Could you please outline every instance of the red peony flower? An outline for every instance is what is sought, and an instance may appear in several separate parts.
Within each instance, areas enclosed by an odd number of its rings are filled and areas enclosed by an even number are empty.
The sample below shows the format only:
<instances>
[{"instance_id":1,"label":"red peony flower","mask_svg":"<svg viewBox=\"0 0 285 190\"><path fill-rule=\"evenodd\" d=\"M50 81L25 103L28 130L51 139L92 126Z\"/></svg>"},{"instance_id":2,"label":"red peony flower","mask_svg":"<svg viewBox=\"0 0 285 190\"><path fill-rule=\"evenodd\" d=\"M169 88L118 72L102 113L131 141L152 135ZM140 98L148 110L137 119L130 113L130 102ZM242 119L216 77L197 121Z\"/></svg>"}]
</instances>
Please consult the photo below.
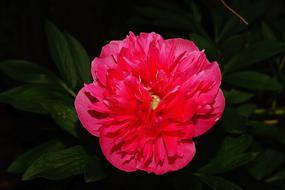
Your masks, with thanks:
<instances>
[{"instance_id":1,"label":"red peony flower","mask_svg":"<svg viewBox=\"0 0 285 190\"><path fill-rule=\"evenodd\" d=\"M129 172L143 170L150 173L161 174L183 168L191 161L195 153L195 146L193 139L209 130L219 119L224 109L224 97L222 92L219 88L221 83L221 74L217 62L210 63L203 52L198 49L193 42L178 38L165 40L159 35L155 33L141 33L138 37L131 33L122 41L112 41L103 48L99 57L94 59L92 63L92 75L95 82L85 85L76 96L75 105L79 118L85 128L92 134L99 137L100 145L104 155L116 168Z\"/></svg>"}]
</instances>

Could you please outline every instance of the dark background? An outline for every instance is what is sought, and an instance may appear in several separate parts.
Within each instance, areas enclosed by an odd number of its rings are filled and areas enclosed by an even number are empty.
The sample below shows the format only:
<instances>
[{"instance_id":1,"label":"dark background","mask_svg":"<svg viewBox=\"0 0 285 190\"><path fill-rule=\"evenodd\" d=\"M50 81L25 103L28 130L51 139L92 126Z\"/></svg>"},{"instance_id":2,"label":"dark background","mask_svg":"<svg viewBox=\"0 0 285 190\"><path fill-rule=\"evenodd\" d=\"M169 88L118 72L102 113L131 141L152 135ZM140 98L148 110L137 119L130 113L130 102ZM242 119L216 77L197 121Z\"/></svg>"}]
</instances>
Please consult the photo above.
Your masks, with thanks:
<instances>
[{"instance_id":1,"label":"dark background","mask_svg":"<svg viewBox=\"0 0 285 190\"><path fill-rule=\"evenodd\" d=\"M61 1L55 0L0 0L0 56L1 60L10 59L19 59L28 60L53 69L55 68L50 59L45 34L45 20L49 19L62 29L67 31L79 40L87 50L90 57L94 57L99 54L101 47L113 39L120 39L126 36L128 31L134 29L127 25L127 20L135 13L134 8L139 1L123 0L118 1L106 0ZM1 120L0 135L0 189L43 189L50 188L44 182L20 183L20 176L7 174L6 170L10 163L20 154L32 147L49 138L47 133L47 129L54 125L48 117L24 112L20 112L8 105L1 104L0 109ZM17 83L4 76L0 75L0 91L16 85ZM59 189L67 184L49 183L52 189Z\"/></svg>"},{"instance_id":2,"label":"dark background","mask_svg":"<svg viewBox=\"0 0 285 190\"><path fill-rule=\"evenodd\" d=\"M163 29L148 24L142 25L137 25L132 22L128 22L135 17L141 17L135 9L145 4L145 0L82 0L78 1L54 0L0 0L0 60L11 59L21 59L31 61L49 68L55 71L55 67L51 62L47 46L44 27L46 18L50 20L54 23L61 29L67 31L80 41L86 49L90 57L93 58L98 55L102 46L111 40L124 38L130 31L134 31L136 34L141 31L155 31L167 36L171 30ZM86 188L105 189L105 187L120 189L125 189L119 176L114 176L115 180L109 181L104 181L95 185L91 184L82 185L82 183L72 182L66 180L59 182L54 182L40 179L29 182L20 182L20 175L8 174L6 170L10 163L20 154L40 143L50 138L50 128L55 131L58 131L49 117L24 112L20 112L8 105L1 104L0 109L1 122L0 127L0 190L11 189L82 189ZM271 24L272 28L277 31L279 36L283 36L284 26L284 17L282 16L285 6L284 1L266 1L268 5L265 12L273 13L263 17L270 21L274 20ZM156 178L144 176L153 186L144 185L145 181L138 182L143 187L150 189L167 188L168 184L165 182L164 177ZM19 84L0 74L0 91L2 91ZM233 17L221 4L219 1L209 0L209 4L212 4L217 7L217 12L224 11L223 15L228 18ZM205 17L203 21L206 29L211 27L212 23ZM148 1L148 5L167 2L163 0L157 1ZM183 6L183 1L174 1L179 6ZM130 182L129 189L136 189L136 183L133 187ZM202 14L207 16L207 9L203 9ZM177 31L182 36L186 33L183 31ZM77 181L83 181L79 176ZM133 176L127 179L132 180ZM277 2L277 7L273 4ZM158 180L154 184L153 180ZM213 31L208 30L209 34ZM160 183L162 179L164 183Z\"/></svg>"}]
</instances>

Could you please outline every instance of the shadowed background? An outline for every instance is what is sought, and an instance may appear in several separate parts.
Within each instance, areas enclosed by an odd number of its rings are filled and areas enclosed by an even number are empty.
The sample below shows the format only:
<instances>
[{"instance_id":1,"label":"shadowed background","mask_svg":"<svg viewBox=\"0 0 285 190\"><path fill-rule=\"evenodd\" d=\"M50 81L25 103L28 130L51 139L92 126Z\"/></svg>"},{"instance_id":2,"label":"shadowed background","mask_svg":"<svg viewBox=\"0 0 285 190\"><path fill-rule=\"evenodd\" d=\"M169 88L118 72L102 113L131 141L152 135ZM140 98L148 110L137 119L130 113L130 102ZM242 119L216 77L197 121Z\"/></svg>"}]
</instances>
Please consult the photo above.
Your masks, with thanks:
<instances>
[{"instance_id":1,"label":"shadowed background","mask_svg":"<svg viewBox=\"0 0 285 190\"><path fill-rule=\"evenodd\" d=\"M170 2L175 4L182 9L185 4L184 0L179 1L161 0L157 1L129 0L83 0L79 1L35 0L0 0L0 61L7 59L17 59L28 60L44 66L52 70L56 70L54 65L51 61L47 45L45 34L45 22L47 18L57 25L60 29L68 32L81 42L87 51L91 59L98 55L102 46L111 40L124 38L130 30L136 33L143 31L145 32L156 31L166 37L175 36L187 37L191 30L191 25L188 30L187 26L183 27L162 27L163 23L153 22L153 18L147 18L137 9L144 5L150 6ZM17 189L41 190L80 189L173 189L168 181L170 174L166 177L162 176L158 178L139 173L135 175L124 173L116 173L107 180L94 184L83 184L81 177L76 177L75 180L50 181L43 179L39 179L28 182L20 182L20 175L8 174L6 170L10 163L19 155L29 149L51 138L51 134L61 134L61 130L54 126L54 122L48 117L31 113L18 111L9 105L4 104L0 104L0 113L1 117L0 132L0 190ZM261 10L262 14L248 27L253 28L249 33L259 33L258 29L254 29L258 19L265 20L280 39L284 37L285 17L284 12L285 4L283 0L275 1L267 1L263 0L265 6L252 9L253 12ZM226 10L219 1L194 1L202 8L201 13L203 17L202 22L205 29L211 37L214 36L213 24L208 16L209 10L205 4L209 4L216 8L218 17L229 19L234 16ZM20 84L0 74L0 92ZM203 147L203 144L211 143L211 139L216 136L219 137L214 131L211 137L201 137L202 141L201 145L196 145ZM249 186L268 189L263 184L256 182L252 184L248 182ZM260 66L261 70L268 71L268 67ZM283 146L276 145L277 149L282 150ZM243 183L247 181L247 176L243 176ZM239 173L234 176L241 176L245 174ZM264 100L264 104L268 104L268 100ZM231 178L232 174L230 173L226 175ZM245 3L258 1L244 1ZM63 138L70 138L63 135ZM182 177L186 173L181 173Z\"/></svg>"}]
</instances>

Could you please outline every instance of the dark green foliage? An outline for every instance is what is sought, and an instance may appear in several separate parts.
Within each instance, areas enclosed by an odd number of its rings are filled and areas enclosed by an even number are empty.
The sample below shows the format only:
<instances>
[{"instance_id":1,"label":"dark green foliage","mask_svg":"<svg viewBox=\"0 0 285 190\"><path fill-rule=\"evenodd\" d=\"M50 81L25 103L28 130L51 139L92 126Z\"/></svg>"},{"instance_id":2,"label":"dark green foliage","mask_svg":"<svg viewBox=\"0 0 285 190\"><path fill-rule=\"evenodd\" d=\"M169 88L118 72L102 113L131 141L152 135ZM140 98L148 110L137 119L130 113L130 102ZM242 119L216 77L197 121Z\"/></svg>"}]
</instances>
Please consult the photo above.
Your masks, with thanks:
<instances>
[{"instance_id":1,"label":"dark green foliage","mask_svg":"<svg viewBox=\"0 0 285 190\"><path fill-rule=\"evenodd\" d=\"M18 173L24 173L32 163L45 153L48 151L51 152L63 149L65 146L62 142L54 140L52 140L50 141L45 143L31 149L20 156L12 163L8 169L9 172Z\"/></svg>"},{"instance_id":2,"label":"dark green foliage","mask_svg":"<svg viewBox=\"0 0 285 190\"><path fill-rule=\"evenodd\" d=\"M74 175L83 174L88 160L88 155L84 149L80 146L75 146L70 148L56 151L48 151L44 153L38 158L33 162L31 164L28 168L23 175L22 180L28 180L33 179L37 177L41 177L53 180L65 179L66 178Z\"/></svg>"},{"instance_id":3,"label":"dark green foliage","mask_svg":"<svg viewBox=\"0 0 285 190\"><path fill-rule=\"evenodd\" d=\"M221 177L213 176L202 175L198 175L199 179L210 187L211 189L216 190L242 190L242 188L226 179Z\"/></svg>"},{"instance_id":4,"label":"dark green foliage","mask_svg":"<svg viewBox=\"0 0 285 190\"><path fill-rule=\"evenodd\" d=\"M215 174L224 173L242 165L243 165L251 161L256 157L257 153L253 152L245 152L251 144L252 141L250 136L246 135L242 135L242 136L235 138L231 137L227 137L220 146L220 147L217 151L215 156L211 159L210 159L208 163L198 170L199 173L211 174Z\"/></svg>"},{"instance_id":5,"label":"dark green foliage","mask_svg":"<svg viewBox=\"0 0 285 190\"><path fill-rule=\"evenodd\" d=\"M0 102L10 104L18 110L51 116L55 124L72 136L59 140L52 140L31 149L17 158L7 170L13 173L22 173L22 180L31 180L37 178L46 178L52 180L73 179L72 176L83 175L81 181L99 183L102 179L107 178L109 187L120 189L134 189L131 184L137 188L144 187L184 190L194 190L211 189L215 190L268 189L278 190L284 188L285 176L284 166L285 162L284 146L285 142L284 117L285 113L284 105L285 65L285 47L284 30L285 22L283 13L272 14L267 10L272 6L276 9L284 4L279 1L270 7L266 1L228 1L248 21L249 25L244 24L226 10L219 1L185 1L178 3L172 0L155 2L144 2L135 9L136 15L130 19L128 23L139 30L145 29L160 32L166 38L170 36L187 38L195 42L201 51L203 48L210 61L217 61L222 69L223 81L221 87L226 97L226 107L222 118L206 137L193 139L199 148L202 144L203 149L197 149L197 153L193 161L184 170L162 176L154 176L140 173L130 174L121 173L116 170L108 169L109 164L100 153L98 144L82 135L79 131L82 127L78 121L74 107L74 97L78 89L85 83L91 82L90 69L90 60L81 43L69 34L60 30L50 21L46 21L46 31L48 46L51 58L59 72L51 71L37 64L22 60L9 60L0 62L0 72L19 82L24 83L16 87L0 92ZM280 18L276 22L273 18Z\"/></svg>"}]
</instances>

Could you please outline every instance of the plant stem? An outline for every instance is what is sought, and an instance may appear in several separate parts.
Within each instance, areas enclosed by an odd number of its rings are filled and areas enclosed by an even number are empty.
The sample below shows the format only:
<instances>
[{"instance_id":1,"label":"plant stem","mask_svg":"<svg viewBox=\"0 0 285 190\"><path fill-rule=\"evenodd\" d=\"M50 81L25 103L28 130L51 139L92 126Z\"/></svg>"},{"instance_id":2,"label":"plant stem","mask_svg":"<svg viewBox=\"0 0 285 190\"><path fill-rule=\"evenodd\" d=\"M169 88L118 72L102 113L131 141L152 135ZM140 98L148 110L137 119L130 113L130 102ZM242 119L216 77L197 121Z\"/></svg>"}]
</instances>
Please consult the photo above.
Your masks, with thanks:
<instances>
[{"instance_id":1,"label":"plant stem","mask_svg":"<svg viewBox=\"0 0 285 190\"><path fill-rule=\"evenodd\" d=\"M255 109L254 114L259 115L267 114L272 115L285 115L285 109L283 108L276 108L273 110L269 110L261 108L257 108L259 109Z\"/></svg>"},{"instance_id":2,"label":"plant stem","mask_svg":"<svg viewBox=\"0 0 285 190\"><path fill-rule=\"evenodd\" d=\"M244 24L248 25L248 22L239 14L227 4L224 0L220 0L221 3L231 12L241 20Z\"/></svg>"},{"instance_id":3,"label":"plant stem","mask_svg":"<svg viewBox=\"0 0 285 190\"><path fill-rule=\"evenodd\" d=\"M66 84L62 81L60 81L60 84L68 93L74 97L76 97L76 95Z\"/></svg>"}]
</instances>

